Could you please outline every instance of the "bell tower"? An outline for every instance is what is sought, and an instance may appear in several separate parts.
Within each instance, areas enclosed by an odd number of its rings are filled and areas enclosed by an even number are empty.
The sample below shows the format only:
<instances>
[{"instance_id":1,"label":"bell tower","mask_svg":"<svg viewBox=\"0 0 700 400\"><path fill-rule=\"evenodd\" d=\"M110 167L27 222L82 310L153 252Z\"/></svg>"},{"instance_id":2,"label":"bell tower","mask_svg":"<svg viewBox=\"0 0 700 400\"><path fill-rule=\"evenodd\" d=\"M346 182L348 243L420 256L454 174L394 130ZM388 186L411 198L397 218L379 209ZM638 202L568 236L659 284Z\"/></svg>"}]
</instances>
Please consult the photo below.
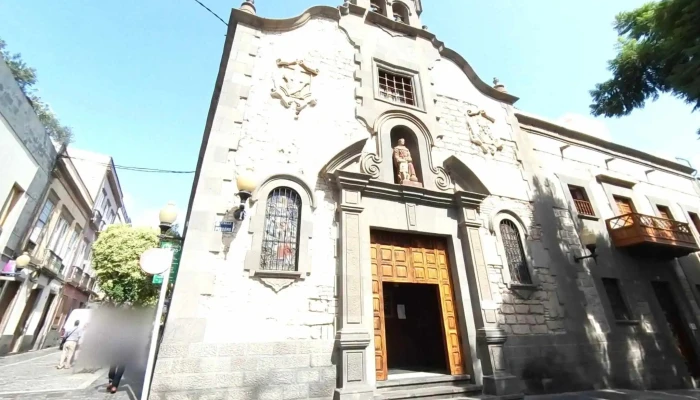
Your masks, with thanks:
<instances>
[{"instance_id":1,"label":"bell tower","mask_svg":"<svg viewBox=\"0 0 700 400\"><path fill-rule=\"evenodd\" d=\"M422 12L422 7L421 0L350 0L350 3L366 8L372 12L377 13L397 22L406 24L420 29L423 26L420 19Z\"/></svg>"}]
</instances>

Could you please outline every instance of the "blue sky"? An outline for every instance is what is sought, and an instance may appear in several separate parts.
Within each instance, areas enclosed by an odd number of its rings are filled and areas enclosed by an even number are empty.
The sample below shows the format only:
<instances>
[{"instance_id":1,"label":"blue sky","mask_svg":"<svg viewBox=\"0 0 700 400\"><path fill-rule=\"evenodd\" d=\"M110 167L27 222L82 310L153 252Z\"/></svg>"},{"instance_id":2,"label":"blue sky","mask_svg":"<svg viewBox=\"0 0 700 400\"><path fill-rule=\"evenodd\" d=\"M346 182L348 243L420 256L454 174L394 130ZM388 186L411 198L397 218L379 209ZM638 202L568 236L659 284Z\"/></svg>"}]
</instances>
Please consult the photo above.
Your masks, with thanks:
<instances>
[{"instance_id":1,"label":"blue sky","mask_svg":"<svg viewBox=\"0 0 700 400\"><path fill-rule=\"evenodd\" d=\"M194 170L227 28L192 0L68 0L59 2L44 0L4 0L0 2L0 34L13 52L21 52L25 60L38 71L40 96L50 103L62 122L74 128L76 147L113 155L116 164L177 170ZM449 47L462 54L485 82L497 76L511 92L521 98L516 107L555 120L569 114L588 116L589 89L609 76L605 62L614 56L615 34L611 25L616 13L642 5L643 0L595 0L576 2L556 0L516 1L424 0L423 22ZM689 158L700 168L700 143L694 134L700 125L700 113L691 114L691 107L676 99L665 97L622 119L599 119L585 125L602 132L607 130L612 141L660 155ZM170 200L175 201L184 213L190 193L193 175L147 174L120 170L119 174L130 214L136 223L156 223L158 210ZM339 5L341 0L257 0L258 15L277 19L297 15L314 4ZM222 0L201 0L225 20L240 1Z\"/></svg>"}]
</instances>

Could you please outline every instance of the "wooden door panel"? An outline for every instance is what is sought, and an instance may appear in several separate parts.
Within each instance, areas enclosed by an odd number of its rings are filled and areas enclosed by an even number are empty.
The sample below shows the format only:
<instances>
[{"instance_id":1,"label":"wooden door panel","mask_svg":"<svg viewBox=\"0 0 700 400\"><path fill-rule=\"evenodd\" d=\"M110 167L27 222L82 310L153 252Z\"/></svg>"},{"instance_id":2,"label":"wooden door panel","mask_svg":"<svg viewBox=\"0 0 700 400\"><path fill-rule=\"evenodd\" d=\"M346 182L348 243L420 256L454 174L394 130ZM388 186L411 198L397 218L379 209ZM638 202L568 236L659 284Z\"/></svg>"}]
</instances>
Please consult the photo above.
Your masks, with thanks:
<instances>
[{"instance_id":1,"label":"wooden door panel","mask_svg":"<svg viewBox=\"0 0 700 400\"><path fill-rule=\"evenodd\" d=\"M379 267L378 263L387 261L381 256L385 254L380 246L373 244L371 246L372 279L373 309L374 341L375 345L375 371L377 380L386 380L388 373L387 369L386 348L386 342L384 324L384 303L381 276L379 274ZM376 259L379 254L381 259Z\"/></svg>"},{"instance_id":2,"label":"wooden door panel","mask_svg":"<svg viewBox=\"0 0 700 400\"><path fill-rule=\"evenodd\" d=\"M388 368L386 347L385 314L382 282L395 282L433 284L439 285L439 291L446 356L450 375L464 374L462 347L458 329L459 325L455 309L445 242L434 238L409 235L402 235L383 232L371 233L372 282L373 298L375 356L376 376L379 381L387 380Z\"/></svg>"},{"instance_id":3,"label":"wooden door panel","mask_svg":"<svg viewBox=\"0 0 700 400\"><path fill-rule=\"evenodd\" d=\"M437 259L441 261L438 265L440 272L440 297L442 309L443 325L443 330L445 337L446 352L449 366L450 374L455 375L459 375L464 373L461 343L458 331L458 323L457 316L454 305L454 299L446 254L444 250L437 250L438 255Z\"/></svg>"}]
</instances>

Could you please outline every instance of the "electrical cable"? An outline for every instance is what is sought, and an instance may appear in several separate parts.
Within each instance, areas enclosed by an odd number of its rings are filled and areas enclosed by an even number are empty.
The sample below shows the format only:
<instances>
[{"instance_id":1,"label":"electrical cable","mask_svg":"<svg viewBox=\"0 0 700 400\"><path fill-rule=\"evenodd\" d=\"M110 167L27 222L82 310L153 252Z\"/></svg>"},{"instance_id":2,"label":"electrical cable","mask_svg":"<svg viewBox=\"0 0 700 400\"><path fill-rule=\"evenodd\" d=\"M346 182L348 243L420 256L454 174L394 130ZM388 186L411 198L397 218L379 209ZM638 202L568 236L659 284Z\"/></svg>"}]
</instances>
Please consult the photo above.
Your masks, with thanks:
<instances>
[{"instance_id":1,"label":"electrical cable","mask_svg":"<svg viewBox=\"0 0 700 400\"><path fill-rule=\"evenodd\" d=\"M121 170L150 173L159 173L182 174L191 174L197 171L167 170L154 168L140 167L117 165L115 164L114 167ZM105 163L93 160L69 156L61 155L61 158L65 158L73 160L78 160L85 161L100 165L105 167L109 167L113 164L109 163Z\"/></svg>"},{"instance_id":2,"label":"electrical cable","mask_svg":"<svg viewBox=\"0 0 700 400\"><path fill-rule=\"evenodd\" d=\"M220 17L210 9L198 0L193 0L196 2L205 9L212 14L221 21L224 25L228 26L228 24Z\"/></svg>"}]
</instances>

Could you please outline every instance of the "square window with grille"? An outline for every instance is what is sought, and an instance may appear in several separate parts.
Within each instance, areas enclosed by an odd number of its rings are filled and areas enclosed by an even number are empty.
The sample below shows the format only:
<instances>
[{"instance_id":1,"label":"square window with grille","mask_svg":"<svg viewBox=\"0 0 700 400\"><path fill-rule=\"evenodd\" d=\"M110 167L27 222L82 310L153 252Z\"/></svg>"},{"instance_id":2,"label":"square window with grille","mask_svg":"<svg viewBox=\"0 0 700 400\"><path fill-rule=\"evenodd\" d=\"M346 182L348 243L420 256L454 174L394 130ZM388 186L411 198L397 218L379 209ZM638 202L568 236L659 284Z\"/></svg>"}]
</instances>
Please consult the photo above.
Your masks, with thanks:
<instances>
[{"instance_id":1,"label":"square window with grille","mask_svg":"<svg viewBox=\"0 0 700 400\"><path fill-rule=\"evenodd\" d=\"M297 271L298 253L301 206L301 198L295 190L287 187L277 187L269 194L266 205L265 218L265 229L262 244L262 250L260 266L260 270L277 271Z\"/></svg>"},{"instance_id":2,"label":"square window with grille","mask_svg":"<svg viewBox=\"0 0 700 400\"><path fill-rule=\"evenodd\" d=\"M584 188L578 186L570 185L568 187L576 208L578 214L589 216L595 216L595 212L591 203Z\"/></svg>"},{"instance_id":3,"label":"square window with grille","mask_svg":"<svg viewBox=\"0 0 700 400\"><path fill-rule=\"evenodd\" d=\"M415 96L414 81L412 77L408 77L389 72L385 70L379 69L378 73L379 81L379 96L393 102L413 106L417 105Z\"/></svg>"},{"instance_id":4,"label":"square window with grille","mask_svg":"<svg viewBox=\"0 0 700 400\"><path fill-rule=\"evenodd\" d=\"M603 285L611 306L615 320L620 321L624 321L631 320L631 314L625 301L620 287L618 279L610 278L602 278Z\"/></svg>"}]
</instances>

